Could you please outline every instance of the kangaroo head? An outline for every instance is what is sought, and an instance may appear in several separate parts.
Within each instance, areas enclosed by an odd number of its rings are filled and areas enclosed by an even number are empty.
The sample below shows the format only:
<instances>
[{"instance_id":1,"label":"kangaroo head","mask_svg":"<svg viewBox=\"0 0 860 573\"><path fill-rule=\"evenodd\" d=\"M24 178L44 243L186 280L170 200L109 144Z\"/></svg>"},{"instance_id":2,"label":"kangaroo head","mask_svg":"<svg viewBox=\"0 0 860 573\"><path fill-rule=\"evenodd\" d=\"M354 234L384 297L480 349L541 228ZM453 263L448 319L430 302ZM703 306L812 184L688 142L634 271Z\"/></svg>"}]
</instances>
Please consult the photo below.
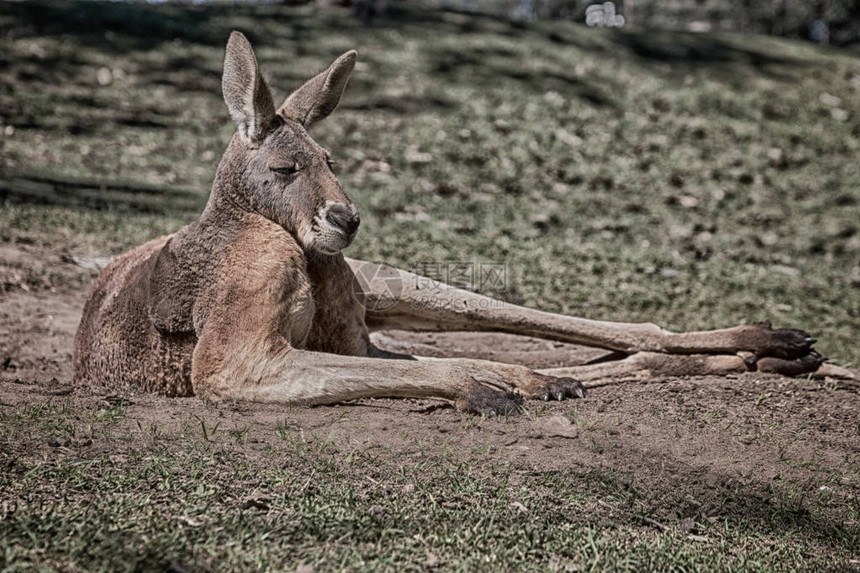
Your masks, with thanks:
<instances>
[{"instance_id":1,"label":"kangaroo head","mask_svg":"<svg viewBox=\"0 0 860 573\"><path fill-rule=\"evenodd\" d=\"M334 254L350 245L356 234L359 223L358 209L349 199L333 172L331 155L311 138L307 131L311 125L329 115L337 105L354 65L356 51L347 52L294 92L275 110L271 94L261 74L251 45L242 33L232 32L227 45L222 83L223 95L230 113L238 128L218 168L215 184L217 191L239 206L257 213L280 225L294 236L305 250Z\"/></svg>"}]
</instances>

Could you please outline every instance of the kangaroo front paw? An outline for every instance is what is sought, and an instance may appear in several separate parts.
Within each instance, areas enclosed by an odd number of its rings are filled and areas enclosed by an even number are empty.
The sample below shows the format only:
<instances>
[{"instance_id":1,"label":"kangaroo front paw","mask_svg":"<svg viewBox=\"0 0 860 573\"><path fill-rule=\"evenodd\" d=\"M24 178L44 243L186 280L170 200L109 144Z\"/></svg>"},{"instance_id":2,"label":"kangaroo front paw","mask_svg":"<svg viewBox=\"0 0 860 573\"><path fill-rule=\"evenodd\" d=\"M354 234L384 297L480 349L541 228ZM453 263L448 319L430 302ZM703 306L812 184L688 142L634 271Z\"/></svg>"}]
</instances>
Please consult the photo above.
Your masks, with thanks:
<instances>
[{"instance_id":1,"label":"kangaroo front paw","mask_svg":"<svg viewBox=\"0 0 860 573\"><path fill-rule=\"evenodd\" d=\"M507 415L519 415L524 400L520 396L511 392L506 392L475 381L464 397L458 401L456 405L462 411L479 415L484 415L489 417Z\"/></svg>"},{"instance_id":2,"label":"kangaroo front paw","mask_svg":"<svg viewBox=\"0 0 860 573\"><path fill-rule=\"evenodd\" d=\"M561 401L570 398L585 398L586 394L586 389L580 381L565 377L554 378L549 376L549 381L538 391L535 397L544 401L556 400Z\"/></svg>"},{"instance_id":3,"label":"kangaroo front paw","mask_svg":"<svg viewBox=\"0 0 860 573\"><path fill-rule=\"evenodd\" d=\"M769 321L755 323L746 331L743 349L752 352L760 359L768 357L786 360L793 360L809 355L816 340L803 330L795 329L772 329Z\"/></svg>"}]
</instances>

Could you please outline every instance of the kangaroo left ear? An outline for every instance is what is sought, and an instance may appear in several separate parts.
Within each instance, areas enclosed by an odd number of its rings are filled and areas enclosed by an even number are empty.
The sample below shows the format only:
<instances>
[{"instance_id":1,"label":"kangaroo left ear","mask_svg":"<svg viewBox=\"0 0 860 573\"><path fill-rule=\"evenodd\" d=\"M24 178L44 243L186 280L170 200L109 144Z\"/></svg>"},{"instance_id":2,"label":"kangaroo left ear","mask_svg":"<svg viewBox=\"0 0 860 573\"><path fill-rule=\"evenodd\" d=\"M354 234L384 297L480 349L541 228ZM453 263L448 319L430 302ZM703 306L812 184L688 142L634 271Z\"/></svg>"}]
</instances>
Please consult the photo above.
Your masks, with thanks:
<instances>
[{"instance_id":1,"label":"kangaroo left ear","mask_svg":"<svg viewBox=\"0 0 860 573\"><path fill-rule=\"evenodd\" d=\"M246 37L235 30L230 36L226 49L222 82L223 95L229 111L237 126L241 141L247 146L254 147L263 139L275 119L274 103L266 83L261 74L252 48Z\"/></svg>"},{"instance_id":2,"label":"kangaroo left ear","mask_svg":"<svg viewBox=\"0 0 860 573\"><path fill-rule=\"evenodd\" d=\"M314 77L292 93L278 110L279 115L299 122L307 128L326 117L335 109L339 102L355 63L357 52L353 50L345 53L338 58L324 71Z\"/></svg>"}]
</instances>

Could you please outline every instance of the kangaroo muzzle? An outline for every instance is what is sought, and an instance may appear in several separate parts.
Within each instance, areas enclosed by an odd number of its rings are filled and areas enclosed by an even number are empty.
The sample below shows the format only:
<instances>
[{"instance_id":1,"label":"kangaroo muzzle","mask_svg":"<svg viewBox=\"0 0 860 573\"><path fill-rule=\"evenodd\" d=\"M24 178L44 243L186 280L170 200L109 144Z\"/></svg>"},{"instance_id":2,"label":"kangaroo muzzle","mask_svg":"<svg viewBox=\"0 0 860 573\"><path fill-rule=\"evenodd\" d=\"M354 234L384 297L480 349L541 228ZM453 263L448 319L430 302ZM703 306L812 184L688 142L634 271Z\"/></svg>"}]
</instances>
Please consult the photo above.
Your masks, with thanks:
<instances>
[{"instance_id":1,"label":"kangaroo muzzle","mask_svg":"<svg viewBox=\"0 0 860 573\"><path fill-rule=\"evenodd\" d=\"M350 238L354 237L360 223L360 216L357 208L353 205L347 206L339 204L329 206L325 215L325 220L330 224L339 229Z\"/></svg>"},{"instance_id":2,"label":"kangaroo muzzle","mask_svg":"<svg viewBox=\"0 0 860 573\"><path fill-rule=\"evenodd\" d=\"M347 204L328 202L318 213L314 220L314 232L311 246L316 250L328 254L334 254L349 246L355 238L360 222L360 216L357 207L352 204Z\"/></svg>"}]
</instances>

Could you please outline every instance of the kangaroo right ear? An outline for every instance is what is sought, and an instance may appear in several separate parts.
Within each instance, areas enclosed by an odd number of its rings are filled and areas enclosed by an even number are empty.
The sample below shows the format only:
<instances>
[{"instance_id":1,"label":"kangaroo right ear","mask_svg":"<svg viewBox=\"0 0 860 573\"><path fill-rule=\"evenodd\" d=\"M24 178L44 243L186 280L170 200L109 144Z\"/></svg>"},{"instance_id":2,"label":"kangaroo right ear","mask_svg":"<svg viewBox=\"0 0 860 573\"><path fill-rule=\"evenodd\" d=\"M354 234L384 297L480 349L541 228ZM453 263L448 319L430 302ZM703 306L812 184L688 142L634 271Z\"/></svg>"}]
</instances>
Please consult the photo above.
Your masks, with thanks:
<instances>
[{"instance_id":1,"label":"kangaroo right ear","mask_svg":"<svg viewBox=\"0 0 860 573\"><path fill-rule=\"evenodd\" d=\"M328 116L337 106L354 67L357 53L353 49L343 54L338 58L324 71L318 74L292 93L280 107L277 113L284 117L296 120L307 128Z\"/></svg>"},{"instance_id":2,"label":"kangaroo right ear","mask_svg":"<svg viewBox=\"0 0 860 573\"><path fill-rule=\"evenodd\" d=\"M233 30L227 43L222 81L223 95L231 116L236 123L241 140L245 145L254 148L261 141L275 120L275 110L271 94L265 81L261 74L252 48L246 37L239 32Z\"/></svg>"}]
</instances>

